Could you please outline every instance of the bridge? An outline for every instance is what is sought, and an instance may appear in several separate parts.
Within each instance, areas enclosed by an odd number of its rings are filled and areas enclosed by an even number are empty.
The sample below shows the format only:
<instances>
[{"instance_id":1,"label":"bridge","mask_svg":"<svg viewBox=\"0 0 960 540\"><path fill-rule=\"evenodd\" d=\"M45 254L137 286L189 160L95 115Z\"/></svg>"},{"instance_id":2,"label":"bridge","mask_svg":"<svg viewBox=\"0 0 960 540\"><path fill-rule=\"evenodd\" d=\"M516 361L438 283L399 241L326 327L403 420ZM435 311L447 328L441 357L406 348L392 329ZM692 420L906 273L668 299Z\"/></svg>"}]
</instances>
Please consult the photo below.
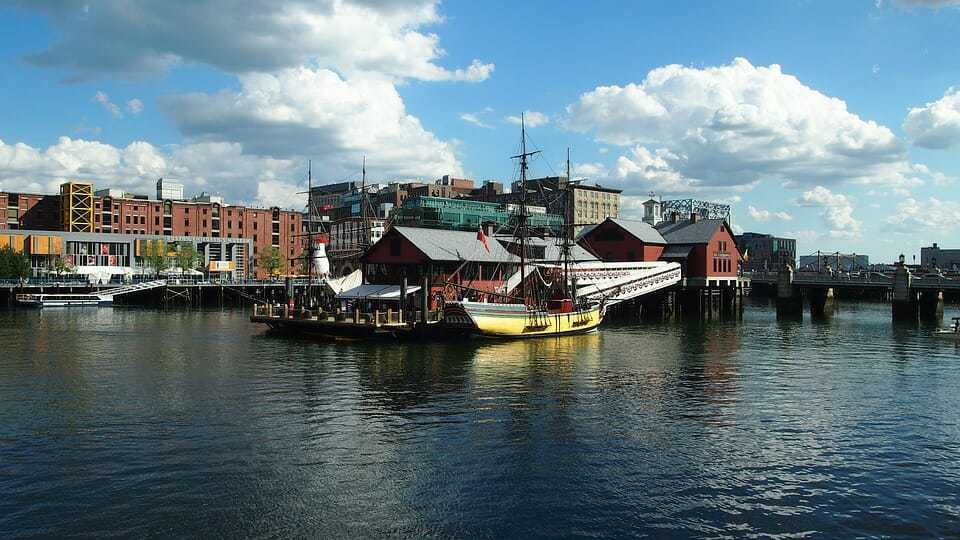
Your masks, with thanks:
<instances>
[{"instance_id":1,"label":"bridge","mask_svg":"<svg viewBox=\"0 0 960 540\"><path fill-rule=\"evenodd\" d=\"M802 316L803 298L807 299L812 315L822 315L828 313L835 293L854 290L879 292L891 301L894 320L936 319L942 316L943 292L960 293L960 276L935 273L914 275L908 267L900 264L894 272L830 273L795 271L789 268L776 272L753 272L749 276L754 287L765 285L776 288L778 316L791 317Z\"/></svg>"}]
</instances>

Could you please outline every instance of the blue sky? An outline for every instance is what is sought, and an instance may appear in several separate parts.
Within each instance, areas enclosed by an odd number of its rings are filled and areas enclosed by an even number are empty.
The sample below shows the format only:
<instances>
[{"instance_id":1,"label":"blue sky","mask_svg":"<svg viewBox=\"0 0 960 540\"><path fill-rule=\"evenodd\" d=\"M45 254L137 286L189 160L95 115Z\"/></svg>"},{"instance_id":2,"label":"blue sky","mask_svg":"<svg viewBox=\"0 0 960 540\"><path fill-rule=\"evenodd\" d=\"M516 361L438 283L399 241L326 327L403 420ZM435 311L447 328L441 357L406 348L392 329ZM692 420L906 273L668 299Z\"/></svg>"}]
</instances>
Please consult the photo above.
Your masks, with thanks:
<instances>
[{"instance_id":1,"label":"blue sky","mask_svg":"<svg viewBox=\"0 0 960 540\"><path fill-rule=\"evenodd\" d=\"M0 189L52 192L62 180L74 177L145 193L157 176L181 179L191 192L215 191L237 202L294 206L307 159L315 160L315 178L333 182L355 175L364 154L373 180L432 179L448 173L510 182L514 168L508 157L519 142L518 127L507 118L529 111L531 138L545 156L534 165L535 175L561 171L565 149L570 146L577 175L624 190L628 215L651 190L665 197L698 197L732 203L734 227L797 237L802 254L819 249L864 252L885 261L935 241L951 246L960 209L960 66L957 62L960 6L950 0L669 2L511 3L417 0L299 0L291 2L244 2L242 11L226 0L205 0L174 8L153 2L0 2Z\"/></svg>"}]
</instances>

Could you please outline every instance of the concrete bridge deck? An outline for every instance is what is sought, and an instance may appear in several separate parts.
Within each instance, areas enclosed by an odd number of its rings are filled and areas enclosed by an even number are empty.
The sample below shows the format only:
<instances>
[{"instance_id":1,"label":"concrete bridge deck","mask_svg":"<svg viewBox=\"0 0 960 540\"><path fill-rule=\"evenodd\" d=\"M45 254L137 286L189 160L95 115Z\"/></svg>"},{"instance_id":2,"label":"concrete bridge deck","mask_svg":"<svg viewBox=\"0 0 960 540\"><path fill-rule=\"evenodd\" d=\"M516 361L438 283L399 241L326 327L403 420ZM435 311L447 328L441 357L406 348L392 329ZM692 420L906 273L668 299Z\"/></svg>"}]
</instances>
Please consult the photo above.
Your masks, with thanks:
<instances>
[{"instance_id":1,"label":"concrete bridge deck","mask_svg":"<svg viewBox=\"0 0 960 540\"><path fill-rule=\"evenodd\" d=\"M793 284L800 287L850 288L885 289L894 290L894 273L866 272L858 275L842 274L833 275L824 273L799 271L793 274ZM960 276L928 275L911 275L909 287L919 290L954 291L960 291ZM753 283L761 283L775 286L778 282L779 272L756 272L747 274Z\"/></svg>"}]
</instances>

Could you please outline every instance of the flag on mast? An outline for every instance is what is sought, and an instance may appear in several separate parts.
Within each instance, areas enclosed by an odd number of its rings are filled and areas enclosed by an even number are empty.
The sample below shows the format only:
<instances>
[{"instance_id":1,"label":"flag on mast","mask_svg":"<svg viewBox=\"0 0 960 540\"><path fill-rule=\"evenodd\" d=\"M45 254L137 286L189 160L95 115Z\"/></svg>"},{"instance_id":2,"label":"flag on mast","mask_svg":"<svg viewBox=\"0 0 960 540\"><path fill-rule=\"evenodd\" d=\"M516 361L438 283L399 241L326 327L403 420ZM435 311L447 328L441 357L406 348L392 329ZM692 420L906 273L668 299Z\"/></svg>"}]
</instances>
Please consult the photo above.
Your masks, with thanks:
<instances>
[{"instance_id":1,"label":"flag on mast","mask_svg":"<svg viewBox=\"0 0 960 540\"><path fill-rule=\"evenodd\" d=\"M477 240L482 243L487 252L491 252L487 240L487 238L481 226L478 230L477 235Z\"/></svg>"}]
</instances>

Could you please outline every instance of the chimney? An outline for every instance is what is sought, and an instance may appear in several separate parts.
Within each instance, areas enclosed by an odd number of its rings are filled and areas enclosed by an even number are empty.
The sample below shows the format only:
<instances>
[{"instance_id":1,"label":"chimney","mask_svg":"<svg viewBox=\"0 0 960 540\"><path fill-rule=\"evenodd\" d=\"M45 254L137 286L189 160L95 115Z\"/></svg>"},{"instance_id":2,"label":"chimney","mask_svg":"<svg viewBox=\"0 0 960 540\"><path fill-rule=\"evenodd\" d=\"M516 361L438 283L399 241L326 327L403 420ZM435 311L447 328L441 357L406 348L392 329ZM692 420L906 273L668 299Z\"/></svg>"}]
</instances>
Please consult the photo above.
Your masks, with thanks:
<instances>
[{"instance_id":1,"label":"chimney","mask_svg":"<svg viewBox=\"0 0 960 540\"><path fill-rule=\"evenodd\" d=\"M700 217L698 213L694 212L693 211L690 215L690 222L693 223L697 223Z\"/></svg>"}]
</instances>

